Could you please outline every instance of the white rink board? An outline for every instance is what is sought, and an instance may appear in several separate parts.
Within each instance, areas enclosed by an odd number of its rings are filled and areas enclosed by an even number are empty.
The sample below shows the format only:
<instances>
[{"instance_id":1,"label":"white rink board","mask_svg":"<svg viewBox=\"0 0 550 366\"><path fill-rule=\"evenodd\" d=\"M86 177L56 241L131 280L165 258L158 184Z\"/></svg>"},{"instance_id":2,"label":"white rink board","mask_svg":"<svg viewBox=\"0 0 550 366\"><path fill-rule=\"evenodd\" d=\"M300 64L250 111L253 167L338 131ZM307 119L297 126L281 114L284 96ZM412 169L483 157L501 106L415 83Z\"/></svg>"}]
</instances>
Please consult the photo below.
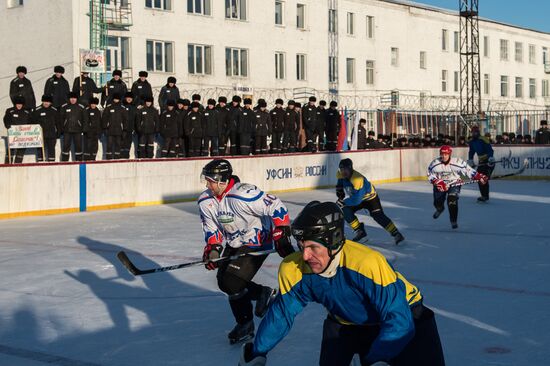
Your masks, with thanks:
<instances>
[{"instance_id":1,"label":"white rink board","mask_svg":"<svg viewBox=\"0 0 550 366\"><path fill-rule=\"evenodd\" d=\"M0 192L0 218L116 208L158 204L195 199L204 189L204 184L200 179L201 169L211 158L202 159L101 162L85 164L49 164L0 167L0 179L3 183ZM427 166L438 154L438 148L404 149L335 153L248 157L236 157L228 158L233 166L235 174L244 182L252 183L269 192L275 192L310 189L333 186L339 161L344 158L352 158L355 168L377 184L425 179ZM550 177L550 147L505 145L495 147L495 160L505 160L496 166L495 175L516 172L527 158L529 164L522 177ZM467 159L468 148L454 148L454 155Z\"/></svg>"}]
</instances>

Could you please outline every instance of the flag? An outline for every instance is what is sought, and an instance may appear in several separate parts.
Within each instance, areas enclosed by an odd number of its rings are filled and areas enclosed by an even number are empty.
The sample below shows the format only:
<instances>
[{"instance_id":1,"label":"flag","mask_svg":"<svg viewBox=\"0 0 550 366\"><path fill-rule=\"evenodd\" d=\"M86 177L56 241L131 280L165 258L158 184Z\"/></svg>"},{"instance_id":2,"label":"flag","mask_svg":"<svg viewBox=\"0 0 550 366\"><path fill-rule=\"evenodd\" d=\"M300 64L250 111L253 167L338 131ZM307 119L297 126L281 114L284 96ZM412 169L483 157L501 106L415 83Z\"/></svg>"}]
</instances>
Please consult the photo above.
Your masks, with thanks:
<instances>
[{"instance_id":1,"label":"flag","mask_svg":"<svg viewBox=\"0 0 550 366\"><path fill-rule=\"evenodd\" d=\"M358 141L358 137L359 117L359 112L360 111L356 110L355 115L355 119L353 128L352 132L351 141L351 150L357 150Z\"/></svg>"},{"instance_id":2,"label":"flag","mask_svg":"<svg viewBox=\"0 0 550 366\"><path fill-rule=\"evenodd\" d=\"M347 129L346 116L347 112L344 110L341 111L340 130L338 136L338 140L337 151L342 151L347 150L348 147L347 142Z\"/></svg>"}]
</instances>

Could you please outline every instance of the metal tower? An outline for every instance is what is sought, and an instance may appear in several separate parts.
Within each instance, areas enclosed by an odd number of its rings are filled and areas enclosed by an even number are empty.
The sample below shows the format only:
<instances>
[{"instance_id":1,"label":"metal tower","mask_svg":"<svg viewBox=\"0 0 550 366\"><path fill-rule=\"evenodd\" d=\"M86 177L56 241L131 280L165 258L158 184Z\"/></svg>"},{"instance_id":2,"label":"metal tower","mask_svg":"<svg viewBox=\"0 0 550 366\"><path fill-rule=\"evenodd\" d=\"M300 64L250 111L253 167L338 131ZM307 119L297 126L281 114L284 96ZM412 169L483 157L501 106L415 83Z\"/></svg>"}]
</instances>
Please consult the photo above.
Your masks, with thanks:
<instances>
[{"instance_id":1,"label":"metal tower","mask_svg":"<svg viewBox=\"0 0 550 366\"><path fill-rule=\"evenodd\" d=\"M338 55L339 51L338 46L338 26L339 28L338 19L338 0L328 0L329 18L328 32L329 50L328 55L329 53L329 73L332 66L333 68L334 76L334 80L329 80L329 91L331 94L338 95ZM331 65L331 60L334 60L334 64Z\"/></svg>"},{"instance_id":2,"label":"metal tower","mask_svg":"<svg viewBox=\"0 0 550 366\"><path fill-rule=\"evenodd\" d=\"M470 126L481 118L481 84L480 69L479 24L478 10L479 0L459 0L460 26L460 76L461 80L460 89L460 108L461 114L467 125Z\"/></svg>"}]
</instances>

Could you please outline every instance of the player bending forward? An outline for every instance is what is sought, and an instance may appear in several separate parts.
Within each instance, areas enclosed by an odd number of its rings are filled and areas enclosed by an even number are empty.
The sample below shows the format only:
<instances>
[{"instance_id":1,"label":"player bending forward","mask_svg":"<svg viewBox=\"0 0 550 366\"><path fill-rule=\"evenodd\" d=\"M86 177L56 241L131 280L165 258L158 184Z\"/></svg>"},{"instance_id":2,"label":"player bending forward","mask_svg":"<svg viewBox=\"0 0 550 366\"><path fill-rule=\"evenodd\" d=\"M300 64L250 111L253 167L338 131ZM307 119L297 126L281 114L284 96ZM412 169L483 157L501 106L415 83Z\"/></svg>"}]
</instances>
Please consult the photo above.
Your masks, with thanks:
<instances>
[{"instance_id":1,"label":"player bending forward","mask_svg":"<svg viewBox=\"0 0 550 366\"><path fill-rule=\"evenodd\" d=\"M278 253L283 257L294 252L290 239L290 221L287 209L279 198L265 193L253 185L240 183L238 177L232 175L232 168L228 160L218 159L210 162L202 169L202 176L208 189L201 194L198 201L206 245L204 249L203 260L208 261L223 257L271 249L274 243ZM254 334L252 300L256 301L255 315L259 317L264 316L270 302L274 297L276 290L254 283L252 279L268 255L261 256L244 256L232 261L220 263L217 275L218 287L229 296L229 303L237 324L228 335L231 344L252 338ZM218 267L215 262L210 262L205 266L210 271ZM225 240L227 246L222 245Z\"/></svg>"},{"instance_id":2,"label":"player bending forward","mask_svg":"<svg viewBox=\"0 0 550 366\"><path fill-rule=\"evenodd\" d=\"M337 176L336 194L346 220L356 234L352 241L359 241L367 236L365 229L364 224L360 222L355 213L362 209L368 210L372 218L389 233L393 236L396 244L404 240L404 238L390 218L386 216L381 205L380 199L374 186L360 173L353 169L353 163L351 159L344 159L340 161ZM347 193L348 198L345 197Z\"/></svg>"},{"instance_id":3,"label":"player bending forward","mask_svg":"<svg viewBox=\"0 0 550 366\"><path fill-rule=\"evenodd\" d=\"M349 366L354 355L359 354L362 365L421 366L444 366L444 358L433 311L423 305L421 292L399 273L395 271L382 254L361 244L344 239L344 215L335 203L313 201L308 204L292 223L292 234L298 242L301 251L288 256L281 263L278 274L280 291L260 325L254 343L247 343L243 347L239 366L261 366L266 364L266 354L280 342L290 330L296 317L310 301L320 303L329 311L324 323L319 362L321 366Z\"/></svg>"},{"instance_id":4,"label":"player bending forward","mask_svg":"<svg viewBox=\"0 0 550 366\"><path fill-rule=\"evenodd\" d=\"M458 212L458 201L462 184L464 183L461 177L466 177L477 181L481 184L487 184L488 177L478 172L472 168L462 159L455 157L451 157L452 153L452 146L445 145L440 148L440 156L431 162L428 168L428 180L434 186L433 191L435 211L432 218L437 219L444 210L444 203L446 198L452 229L458 228L457 222Z\"/></svg>"}]
</instances>

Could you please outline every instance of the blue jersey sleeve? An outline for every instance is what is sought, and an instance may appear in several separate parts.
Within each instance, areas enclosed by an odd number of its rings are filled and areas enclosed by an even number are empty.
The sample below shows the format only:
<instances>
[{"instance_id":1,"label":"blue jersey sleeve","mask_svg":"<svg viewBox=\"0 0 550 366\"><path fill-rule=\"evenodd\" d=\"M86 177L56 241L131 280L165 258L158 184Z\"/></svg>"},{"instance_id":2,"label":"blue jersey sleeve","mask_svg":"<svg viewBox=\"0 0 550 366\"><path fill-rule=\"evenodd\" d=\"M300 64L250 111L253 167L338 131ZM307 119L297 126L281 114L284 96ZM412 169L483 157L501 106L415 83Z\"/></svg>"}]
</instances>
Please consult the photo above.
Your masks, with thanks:
<instances>
[{"instance_id":1,"label":"blue jersey sleeve","mask_svg":"<svg viewBox=\"0 0 550 366\"><path fill-rule=\"evenodd\" d=\"M344 200L344 204L347 206L356 206L360 204L365 198L367 194L371 193L372 189L372 185L367 179L362 176L355 176L351 178L351 183L355 191L353 195L349 197Z\"/></svg>"}]
</instances>

